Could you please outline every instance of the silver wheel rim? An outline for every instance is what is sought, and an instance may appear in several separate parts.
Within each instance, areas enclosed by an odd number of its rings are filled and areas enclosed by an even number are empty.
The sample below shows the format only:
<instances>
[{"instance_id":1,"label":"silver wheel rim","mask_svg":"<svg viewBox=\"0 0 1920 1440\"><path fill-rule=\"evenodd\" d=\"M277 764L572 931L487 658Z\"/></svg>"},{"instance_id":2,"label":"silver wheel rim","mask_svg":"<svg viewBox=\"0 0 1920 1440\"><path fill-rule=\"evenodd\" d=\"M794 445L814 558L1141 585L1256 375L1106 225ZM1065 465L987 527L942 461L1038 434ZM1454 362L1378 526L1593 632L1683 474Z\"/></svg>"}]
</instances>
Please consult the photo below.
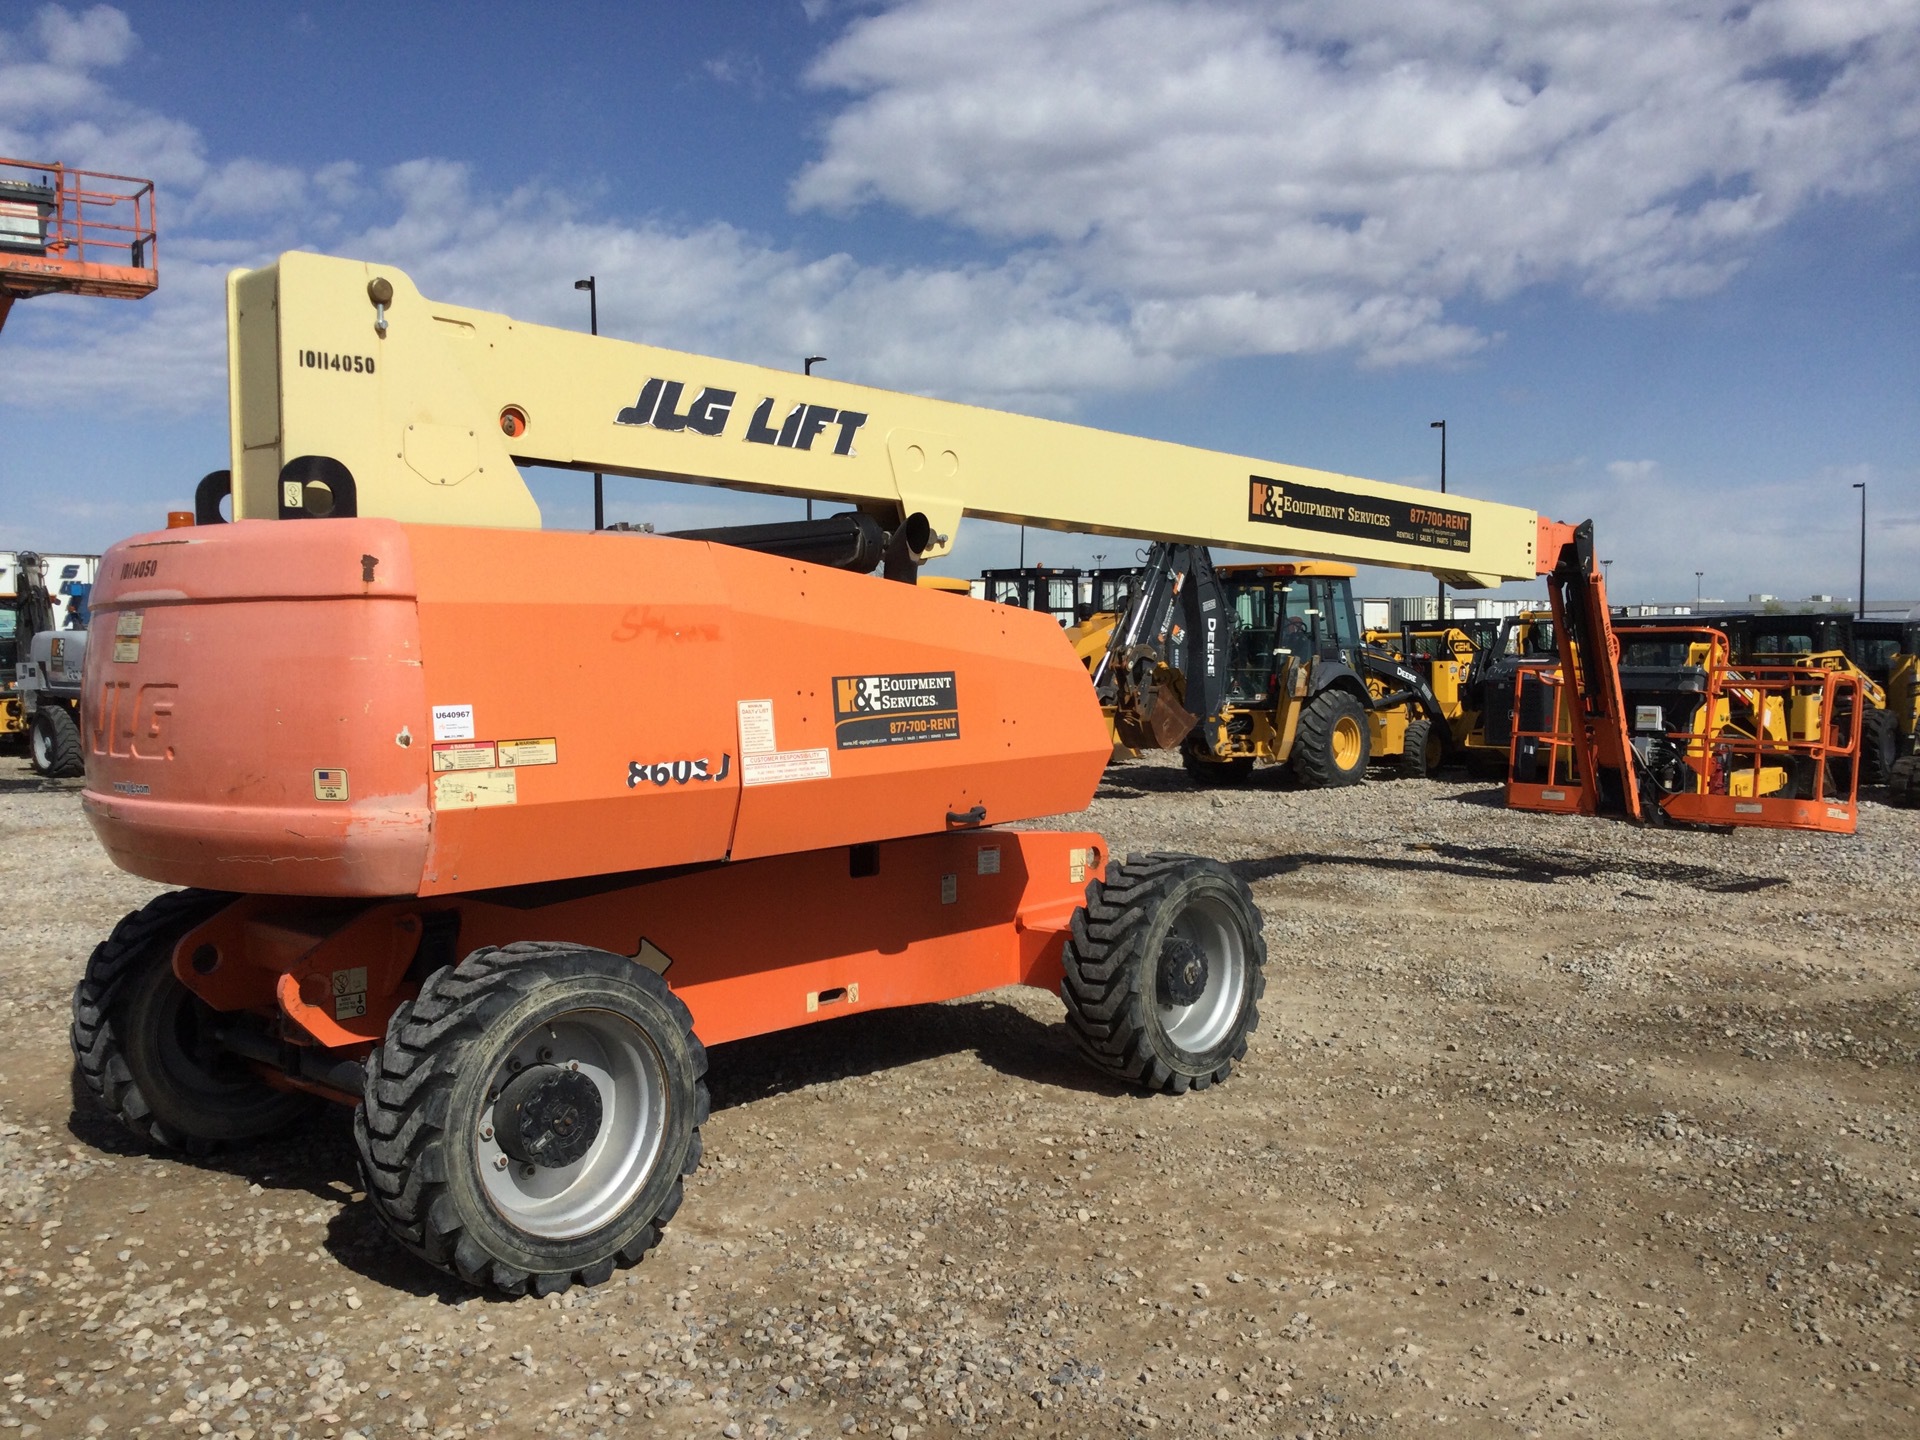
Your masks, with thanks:
<instances>
[{"instance_id":1,"label":"silver wheel rim","mask_svg":"<svg viewBox=\"0 0 1920 1440\"><path fill-rule=\"evenodd\" d=\"M47 725L36 723L31 726L30 745L35 768L43 772L51 769L52 739Z\"/></svg>"},{"instance_id":2,"label":"silver wheel rim","mask_svg":"<svg viewBox=\"0 0 1920 1440\"><path fill-rule=\"evenodd\" d=\"M473 1142L483 1189L497 1212L515 1227L544 1239L563 1240L590 1233L612 1220L629 1206L654 1169L666 1137L669 1091L665 1062L651 1036L637 1022L613 1011L582 1009L549 1018L517 1040L491 1077ZM497 1142L493 1100L518 1071L539 1064L559 1065L590 1077L599 1092L602 1106L601 1127L586 1155L571 1165L549 1168L524 1164L505 1154Z\"/></svg>"},{"instance_id":3,"label":"silver wheel rim","mask_svg":"<svg viewBox=\"0 0 1920 1440\"><path fill-rule=\"evenodd\" d=\"M1222 1044L1233 1031L1245 1002L1250 965L1244 938L1230 904L1217 896L1201 895L1185 906L1169 929L1197 947L1206 955L1208 970L1206 986L1200 996L1188 1006L1155 1002L1162 1027L1170 1041L1190 1054L1205 1054Z\"/></svg>"}]
</instances>

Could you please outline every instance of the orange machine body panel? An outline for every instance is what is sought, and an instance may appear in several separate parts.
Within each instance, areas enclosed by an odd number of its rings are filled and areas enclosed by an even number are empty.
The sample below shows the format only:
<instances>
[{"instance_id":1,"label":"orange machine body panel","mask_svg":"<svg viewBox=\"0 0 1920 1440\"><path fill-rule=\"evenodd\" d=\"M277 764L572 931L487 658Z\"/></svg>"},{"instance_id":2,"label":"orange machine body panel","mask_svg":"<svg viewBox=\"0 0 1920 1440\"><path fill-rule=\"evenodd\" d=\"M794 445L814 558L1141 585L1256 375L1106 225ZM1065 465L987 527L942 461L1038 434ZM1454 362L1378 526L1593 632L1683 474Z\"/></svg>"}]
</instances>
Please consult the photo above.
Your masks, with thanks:
<instances>
[{"instance_id":1,"label":"orange machine body panel","mask_svg":"<svg viewBox=\"0 0 1920 1440\"><path fill-rule=\"evenodd\" d=\"M439 895L820 850L1079 810L1090 801L1110 749L1096 700L1063 632L1046 616L708 543L644 535L486 530L344 519L206 526L132 538L102 558L85 683L88 817L116 864L157 881L263 895L384 897Z\"/></svg>"},{"instance_id":2,"label":"orange machine body panel","mask_svg":"<svg viewBox=\"0 0 1920 1440\"><path fill-rule=\"evenodd\" d=\"M952 999L1015 983L1058 988L1065 935L1088 882L1104 876L1105 846L1097 835L985 828L572 885L521 887L513 891L369 902L258 895L241 898L179 941L173 962L177 976L217 1010L283 1014L288 1042L359 1054L383 1037L388 1019L427 971L475 949L533 938L609 950L661 971L692 1011L696 1033L710 1045L854 1012Z\"/></svg>"}]
</instances>

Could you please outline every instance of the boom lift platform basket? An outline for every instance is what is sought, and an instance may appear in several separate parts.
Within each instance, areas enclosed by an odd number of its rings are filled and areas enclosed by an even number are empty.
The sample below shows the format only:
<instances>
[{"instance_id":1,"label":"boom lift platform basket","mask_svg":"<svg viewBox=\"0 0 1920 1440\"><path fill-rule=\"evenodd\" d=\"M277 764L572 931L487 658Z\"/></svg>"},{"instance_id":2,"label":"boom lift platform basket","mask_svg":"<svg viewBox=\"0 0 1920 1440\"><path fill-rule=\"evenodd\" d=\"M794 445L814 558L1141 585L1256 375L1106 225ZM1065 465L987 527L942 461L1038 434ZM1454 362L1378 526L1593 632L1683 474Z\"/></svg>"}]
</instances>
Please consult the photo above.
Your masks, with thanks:
<instances>
[{"instance_id":1,"label":"boom lift platform basket","mask_svg":"<svg viewBox=\"0 0 1920 1440\"><path fill-rule=\"evenodd\" d=\"M56 293L136 299L154 291L159 281L153 182L136 178L0 157L0 327L16 299Z\"/></svg>"},{"instance_id":2,"label":"boom lift platform basket","mask_svg":"<svg viewBox=\"0 0 1920 1440\"><path fill-rule=\"evenodd\" d=\"M1658 693L1636 686L1622 690L1635 719L1629 752L1642 812L1673 822L1714 826L1749 825L1854 834L1857 824L1858 756L1864 699L1857 674L1793 666L1730 666L1724 635L1685 626L1632 631L1636 642L1659 636L1692 642L1707 664L1674 667ZM1564 668L1528 668L1517 671L1507 799L1513 809L1594 815L1603 809L1594 764L1583 762Z\"/></svg>"}]
</instances>

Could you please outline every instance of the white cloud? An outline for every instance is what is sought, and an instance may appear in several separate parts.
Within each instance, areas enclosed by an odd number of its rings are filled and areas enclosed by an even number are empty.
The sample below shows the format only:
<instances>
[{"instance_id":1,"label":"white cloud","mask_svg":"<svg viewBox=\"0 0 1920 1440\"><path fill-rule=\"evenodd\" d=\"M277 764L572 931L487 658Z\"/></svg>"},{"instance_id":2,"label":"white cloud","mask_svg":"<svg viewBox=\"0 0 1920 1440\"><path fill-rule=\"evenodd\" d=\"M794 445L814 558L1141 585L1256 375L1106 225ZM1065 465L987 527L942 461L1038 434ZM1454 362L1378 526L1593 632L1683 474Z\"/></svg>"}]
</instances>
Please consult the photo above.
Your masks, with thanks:
<instances>
[{"instance_id":1,"label":"white cloud","mask_svg":"<svg viewBox=\"0 0 1920 1440\"><path fill-rule=\"evenodd\" d=\"M306 171L271 156L215 155L191 123L126 102L108 81L138 41L116 12L43 10L0 38L0 149L159 180L163 287L139 304L53 298L16 306L0 349L0 407L219 416L225 407L224 275L300 244L401 265L432 295L558 325L585 324L572 277L597 274L603 331L786 368L819 353L846 379L1045 413L1066 413L1088 395L1171 383L1190 365L1225 356L1346 352L1374 365L1445 363L1493 342L1449 309L1547 282L1581 288L1616 304L1661 304L1727 283L1766 232L1829 192L1866 193L1909 179L1920 143L1920 5L1914 0L1779 0L1695 12L1664 0L1597 6L1371 0L1166 4L1153 0L1024 0L1020 6L912 0L843 22L812 75L847 98L794 189L796 204L832 210L884 204L970 232L988 259L966 265L876 266L851 253L809 254L728 224L609 219L541 180L502 192L456 161L429 156L374 173L345 158ZM1715 491L1651 460L1622 459L1543 479L1529 497L1548 513L1597 518L1618 594L1690 570L1707 535L1762 586L1807 569L1809 533L1846 545L1845 476ZM1889 497L1913 494L1911 476L1876 477L1872 567L1920 575L1920 524ZM1808 582L1843 593L1842 574Z\"/></svg>"},{"instance_id":2,"label":"white cloud","mask_svg":"<svg viewBox=\"0 0 1920 1440\"><path fill-rule=\"evenodd\" d=\"M33 29L50 63L63 68L118 65L130 56L136 44L131 24L123 13L107 5L97 5L80 14L74 14L57 5L46 5L36 14Z\"/></svg>"},{"instance_id":3,"label":"white cloud","mask_svg":"<svg viewBox=\"0 0 1920 1440\"><path fill-rule=\"evenodd\" d=\"M1756 240L1819 195L1870 190L1912 171L1920 128L1920 10L1909 0L1762 0L1756 4L1539 5L1535 0L1201 0L1030 0L1016 7L963 0L913 0L853 24L812 68L815 84L854 97L828 126L823 154L794 181L795 204L843 213L880 202L1049 254L1126 308L1137 348L1194 357L1353 348L1379 362L1428 361L1473 349L1484 338L1444 318L1443 305L1468 295L1498 300L1538 282L1569 282L1611 303L1641 305L1708 292L1735 274Z\"/></svg>"},{"instance_id":4,"label":"white cloud","mask_svg":"<svg viewBox=\"0 0 1920 1440\"><path fill-rule=\"evenodd\" d=\"M1660 472L1659 462L1648 459L1634 460L1617 460L1606 463L1607 474L1619 485L1623 487L1646 483L1658 479Z\"/></svg>"}]
</instances>

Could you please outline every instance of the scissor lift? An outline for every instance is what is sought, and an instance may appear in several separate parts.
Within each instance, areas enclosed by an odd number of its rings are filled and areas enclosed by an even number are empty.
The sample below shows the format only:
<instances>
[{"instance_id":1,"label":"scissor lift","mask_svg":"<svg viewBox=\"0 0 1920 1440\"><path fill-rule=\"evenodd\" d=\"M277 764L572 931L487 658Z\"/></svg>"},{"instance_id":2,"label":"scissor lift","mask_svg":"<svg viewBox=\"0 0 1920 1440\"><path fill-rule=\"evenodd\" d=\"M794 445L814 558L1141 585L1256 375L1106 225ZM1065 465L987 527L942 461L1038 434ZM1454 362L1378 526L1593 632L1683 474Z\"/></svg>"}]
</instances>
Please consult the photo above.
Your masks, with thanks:
<instances>
[{"instance_id":1,"label":"scissor lift","mask_svg":"<svg viewBox=\"0 0 1920 1440\"><path fill-rule=\"evenodd\" d=\"M0 156L0 329L16 299L59 293L139 299L158 286L157 243L153 183L146 180Z\"/></svg>"}]
</instances>

